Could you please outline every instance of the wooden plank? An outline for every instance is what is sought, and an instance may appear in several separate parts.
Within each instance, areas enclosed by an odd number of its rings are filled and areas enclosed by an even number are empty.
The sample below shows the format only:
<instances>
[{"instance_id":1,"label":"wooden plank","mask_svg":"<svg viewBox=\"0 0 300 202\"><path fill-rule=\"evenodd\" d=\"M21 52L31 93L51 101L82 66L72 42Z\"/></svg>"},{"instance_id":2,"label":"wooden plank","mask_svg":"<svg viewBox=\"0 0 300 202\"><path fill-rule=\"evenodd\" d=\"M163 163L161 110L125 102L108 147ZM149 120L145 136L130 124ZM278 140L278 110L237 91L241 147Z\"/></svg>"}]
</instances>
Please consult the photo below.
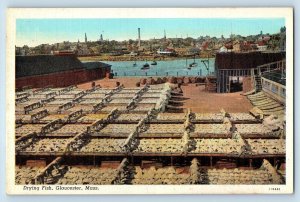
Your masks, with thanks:
<instances>
[{"instance_id":1,"label":"wooden plank","mask_svg":"<svg viewBox=\"0 0 300 202\"><path fill-rule=\"evenodd\" d=\"M168 157L172 156L183 157L189 156L194 157L211 157L209 156L217 157L221 157L240 158L242 159L247 158L269 158L274 157L281 158L285 158L286 154L266 154L244 155L240 156L229 154L225 154L205 153L189 153L185 155L181 153L138 153L134 152L130 155L137 157L139 156L141 157L145 156L152 157ZM70 156L96 156L100 157L103 156L108 157L127 156L127 154L125 153L107 153L93 152L87 153L73 152L68 155ZM23 157L28 158L32 156L39 157L51 156L56 157L61 156L64 154L61 152L51 153L41 152L37 153L31 152L21 152L17 155L18 159L19 157Z\"/></svg>"},{"instance_id":2,"label":"wooden plank","mask_svg":"<svg viewBox=\"0 0 300 202\"><path fill-rule=\"evenodd\" d=\"M47 165L46 160L41 160L35 159L37 160L27 160L26 162L26 166L33 167L46 167Z\"/></svg>"}]
</instances>

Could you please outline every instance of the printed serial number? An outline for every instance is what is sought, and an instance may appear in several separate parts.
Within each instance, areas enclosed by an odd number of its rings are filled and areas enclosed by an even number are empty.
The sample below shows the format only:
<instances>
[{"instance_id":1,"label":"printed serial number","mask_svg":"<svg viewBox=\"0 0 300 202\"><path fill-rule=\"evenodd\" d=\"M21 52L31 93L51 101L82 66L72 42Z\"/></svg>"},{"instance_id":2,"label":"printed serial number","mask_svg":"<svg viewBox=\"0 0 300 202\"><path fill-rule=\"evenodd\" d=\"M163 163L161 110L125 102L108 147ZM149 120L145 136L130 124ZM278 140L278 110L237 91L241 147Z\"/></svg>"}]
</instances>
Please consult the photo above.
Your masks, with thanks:
<instances>
[{"instance_id":1,"label":"printed serial number","mask_svg":"<svg viewBox=\"0 0 300 202\"><path fill-rule=\"evenodd\" d=\"M269 188L269 190L274 191L280 191L280 188L272 187L273 188Z\"/></svg>"}]
</instances>

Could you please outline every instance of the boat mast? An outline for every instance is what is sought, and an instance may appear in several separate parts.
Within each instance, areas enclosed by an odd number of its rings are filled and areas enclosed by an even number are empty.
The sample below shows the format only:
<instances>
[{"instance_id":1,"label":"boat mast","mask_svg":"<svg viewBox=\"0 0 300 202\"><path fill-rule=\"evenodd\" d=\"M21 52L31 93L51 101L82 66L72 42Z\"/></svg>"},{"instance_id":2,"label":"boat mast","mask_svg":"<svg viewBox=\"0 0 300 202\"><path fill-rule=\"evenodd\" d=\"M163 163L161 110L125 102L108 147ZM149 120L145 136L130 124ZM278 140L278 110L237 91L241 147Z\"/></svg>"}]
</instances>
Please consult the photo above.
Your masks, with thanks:
<instances>
[{"instance_id":1,"label":"boat mast","mask_svg":"<svg viewBox=\"0 0 300 202\"><path fill-rule=\"evenodd\" d=\"M186 57L186 67L188 67L187 56Z\"/></svg>"}]
</instances>

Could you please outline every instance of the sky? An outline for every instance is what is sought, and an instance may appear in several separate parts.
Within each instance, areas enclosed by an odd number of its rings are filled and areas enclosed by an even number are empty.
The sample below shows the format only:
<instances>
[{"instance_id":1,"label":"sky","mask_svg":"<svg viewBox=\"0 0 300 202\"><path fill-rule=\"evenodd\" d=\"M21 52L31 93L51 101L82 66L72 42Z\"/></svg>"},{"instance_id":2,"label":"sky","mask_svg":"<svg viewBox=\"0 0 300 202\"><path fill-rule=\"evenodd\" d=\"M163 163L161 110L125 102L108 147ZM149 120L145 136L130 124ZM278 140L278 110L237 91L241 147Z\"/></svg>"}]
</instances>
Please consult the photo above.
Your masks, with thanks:
<instances>
[{"instance_id":1,"label":"sky","mask_svg":"<svg viewBox=\"0 0 300 202\"><path fill-rule=\"evenodd\" d=\"M79 40L83 43L85 32L89 41L97 41L102 33L104 39L115 40L126 40L131 39L135 40L138 38L137 31L141 27L141 39L144 40L156 38L163 38L165 29L167 38L181 37L186 38L187 36L195 38L206 35L219 37L223 35L228 38L231 34L239 34L243 36L259 34L260 32L273 34L279 32L280 28L285 25L284 18L268 18L252 19L234 18L230 19L204 18L155 18L151 19L147 18L135 18L93 19L71 19L17 19L16 26L16 45L21 46L25 45L34 46L45 43L51 44L66 41L74 42Z\"/></svg>"}]
</instances>

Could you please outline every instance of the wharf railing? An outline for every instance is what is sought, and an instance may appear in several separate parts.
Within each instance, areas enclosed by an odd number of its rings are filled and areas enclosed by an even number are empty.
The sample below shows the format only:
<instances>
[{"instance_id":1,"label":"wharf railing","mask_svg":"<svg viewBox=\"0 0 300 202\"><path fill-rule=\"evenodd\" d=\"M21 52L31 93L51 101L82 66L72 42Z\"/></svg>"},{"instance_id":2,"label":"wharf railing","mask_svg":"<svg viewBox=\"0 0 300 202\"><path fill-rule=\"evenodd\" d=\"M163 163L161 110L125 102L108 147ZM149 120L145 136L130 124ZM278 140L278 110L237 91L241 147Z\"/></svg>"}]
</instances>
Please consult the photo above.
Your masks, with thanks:
<instances>
[{"instance_id":1,"label":"wharf railing","mask_svg":"<svg viewBox=\"0 0 300 202\"><path fill-rule=\"evenodd\" d=\"M263 77L262 78L262 90L270 95L274 98L282 103L285 103L286 97L286 86L283 85L277 82L275 82L271 80L267 79Z\"/></svg>"},{"instance_id":2,"label":"wharf railing","mask_svg":"<svg viewBox=\"0 0 300 202\"><path fill-rule=\"evenodd\" d=\"M169 76L211 76L215 75L215 73L214 71L210 71L205 73L204 74L201 68L199 71L185 70L187 71L173 71L161 72L157 71L153 72L152 71L138 72L118 72L114 71L114 77L132 77L151 76L155 77L164 76L168 77Z\"/></svg>"},{"instance_id":3,"label":"wharf railing","mask_svg":"<svg viewBox=\"0 0 300 202\"><path fill-rule=\"evenodd\" d=\"M230 91L230 86L231 78L229 77L251 77L252 84L256 87L257 83L255 77L257 76L261 77L262 76L268 72L271 72L275 70L279 70L282 72L282 76L285 72L286 66L286 60L281 60L279 61L273 62L262 65L260 65L256 67L248 69L219 69L216 71L217 83L217 92L220 93L229 93Z\"/></svg>"}]
</instances>

